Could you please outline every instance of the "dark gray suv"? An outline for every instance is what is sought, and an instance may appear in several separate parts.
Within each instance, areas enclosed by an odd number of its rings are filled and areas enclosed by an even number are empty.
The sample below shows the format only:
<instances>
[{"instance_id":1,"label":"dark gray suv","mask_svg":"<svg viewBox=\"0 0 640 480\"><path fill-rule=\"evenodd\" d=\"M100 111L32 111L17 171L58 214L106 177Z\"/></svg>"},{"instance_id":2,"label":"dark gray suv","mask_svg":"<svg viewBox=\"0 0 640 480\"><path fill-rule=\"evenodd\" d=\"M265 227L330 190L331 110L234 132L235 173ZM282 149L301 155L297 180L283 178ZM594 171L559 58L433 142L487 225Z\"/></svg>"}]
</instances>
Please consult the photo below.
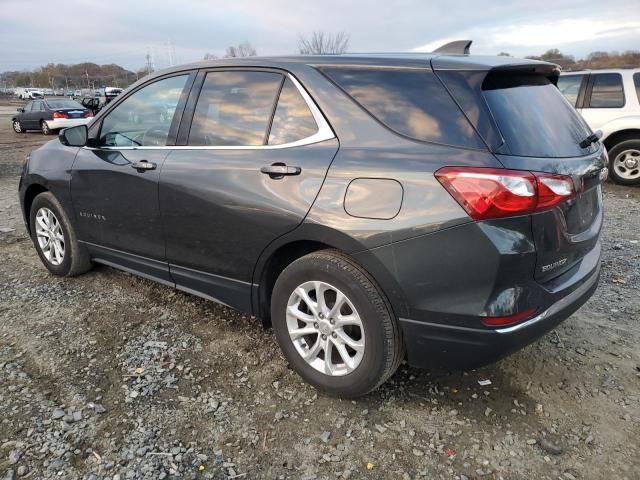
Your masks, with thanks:
<instances>
[{"instance_id":1,"label":"dark gray suv","mask_svg":"<svg viewBox=\"0 0 640 480\"><path fill-rule=\"evenodd\" d=\"M73 276L87 271L93 262L109 265L248 312L272 324L287 361L306 381L331 394L348 397L365 394L386 381L406 356L410 365L468 368L492 362L540 337L579 308L594 293L599 276L602 199L600 186L606 174L607 157L602 145L556 88L559 70L554 64L509 58L438 54L381 55L255 58L203 62L158 72L136 83L99 113L90 125L71 128L27 157L19 188L25 221L42 262L54 275Z\"/></svg>"}]
</instances>

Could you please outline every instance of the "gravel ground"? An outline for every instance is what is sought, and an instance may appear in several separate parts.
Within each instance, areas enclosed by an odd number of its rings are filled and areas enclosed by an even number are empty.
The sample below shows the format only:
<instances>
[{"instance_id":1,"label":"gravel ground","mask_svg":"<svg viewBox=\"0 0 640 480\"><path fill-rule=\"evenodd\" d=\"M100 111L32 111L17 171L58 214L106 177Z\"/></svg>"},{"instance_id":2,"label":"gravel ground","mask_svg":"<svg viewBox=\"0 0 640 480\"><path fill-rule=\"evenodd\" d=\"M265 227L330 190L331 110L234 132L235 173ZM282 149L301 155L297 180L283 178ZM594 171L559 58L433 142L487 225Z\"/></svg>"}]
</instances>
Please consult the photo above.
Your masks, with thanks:
<instances>
[{"instance_id":1,"label":"gravel ground","mask_svg":"<svg viewBox=\"0 0 640 480\"><path fill-rule=\"evenodd\" d=\"M38 133L13 134L7 116L0 116L0 402L0 479L255 479L423 479L640 479L640 259L640 189L605 185L606 222L603 235L603 273L600 288L592 299L553 333L498 364L469 373L415 370L404 365L381 389L358 401L343 401L320 395L289 370L277 347L272 331L263 329L253 317L102 266L81 277L61 280L46 273L23 227L17 196L18 175L26 152L47 140Z\"/></svg>"}]
</instances>

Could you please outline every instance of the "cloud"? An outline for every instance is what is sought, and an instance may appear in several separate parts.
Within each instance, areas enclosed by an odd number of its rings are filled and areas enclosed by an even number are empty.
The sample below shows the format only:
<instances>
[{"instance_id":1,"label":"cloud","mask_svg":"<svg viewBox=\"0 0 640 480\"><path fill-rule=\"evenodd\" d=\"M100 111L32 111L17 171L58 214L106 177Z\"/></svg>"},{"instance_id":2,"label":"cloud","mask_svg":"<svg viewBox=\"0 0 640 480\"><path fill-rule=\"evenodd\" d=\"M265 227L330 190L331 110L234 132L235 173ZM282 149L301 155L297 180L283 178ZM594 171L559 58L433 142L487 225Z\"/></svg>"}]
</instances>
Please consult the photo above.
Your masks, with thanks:
<instances>
[{"instance_id":1,"label":"cloud","mask_svg":"<svg viewBox=\"0 0 640 480\"><path fill-rule=\"evenodd\" d=\"M221 55L227 46L250 41L262 55L296 53L298 34L319 30L334 32L344 31L350 35L350 51L386 51L431 50L448 40L467 38L475 40L472 52L493 54L504 51L517 55L539 54L549 48L558 48L565 53L583 56L594 50L623 50L637 48L640 43L640 9L637 0L535 0L486 1L468 0L444 0L429 2L422 0L394 0L373 4L368 0L322 0L313 2L294 0L245 0L233 2L222 0L111 0L107 2L65 1L63 6L49 0L2 0L0 11L0 70L31 68L51 62L70 63L93 61L100 63L117 63L135 70L144 64L147 52L152 52L157 68L169 64L168 45L169 40L178 62L183 63L201 59L206 52Z\"/></svg>"}]
</instances>

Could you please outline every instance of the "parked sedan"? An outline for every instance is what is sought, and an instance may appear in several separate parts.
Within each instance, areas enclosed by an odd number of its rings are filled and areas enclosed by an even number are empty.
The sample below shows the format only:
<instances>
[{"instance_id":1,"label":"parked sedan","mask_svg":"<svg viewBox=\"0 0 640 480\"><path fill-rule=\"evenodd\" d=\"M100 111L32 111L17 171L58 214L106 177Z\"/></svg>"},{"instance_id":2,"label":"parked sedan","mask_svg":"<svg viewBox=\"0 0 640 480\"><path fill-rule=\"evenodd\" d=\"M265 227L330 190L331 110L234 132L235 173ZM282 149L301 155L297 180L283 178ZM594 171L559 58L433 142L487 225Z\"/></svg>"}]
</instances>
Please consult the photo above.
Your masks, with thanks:
<instances>
[{"instance_id":1,"label":"parked sedan","mask_svg":"<svg viewBox=\"0 0 640 480\"><path fill-rule=\"evenodd\" d=\"M28 130L41 130L43 134L47 135L61 129L86 124L92 119L94 115L92 111L84 107L75 101L71 100L53 99L45 99L43 100L36 100L29 102L23 107L17 109L18 113L12 119L13 128L16 133L22 133Z\"/></svg>"}]
</instances>

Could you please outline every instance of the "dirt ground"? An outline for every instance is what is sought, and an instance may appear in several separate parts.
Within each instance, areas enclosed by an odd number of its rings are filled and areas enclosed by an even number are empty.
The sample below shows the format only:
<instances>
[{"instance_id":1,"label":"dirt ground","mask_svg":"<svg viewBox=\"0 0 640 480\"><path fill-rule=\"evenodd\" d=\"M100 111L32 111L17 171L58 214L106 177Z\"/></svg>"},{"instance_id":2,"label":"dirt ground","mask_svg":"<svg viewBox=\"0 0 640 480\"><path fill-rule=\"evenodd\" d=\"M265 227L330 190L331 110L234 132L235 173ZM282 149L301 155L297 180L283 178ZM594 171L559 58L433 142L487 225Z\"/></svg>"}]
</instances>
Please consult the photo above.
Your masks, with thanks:
<instances>
[{"instance_id":1,"label":"dirt ground","mask_svg":"<svg viewBox=\"0 0 640 480\"><path fill-rule=\"evenodd\" d=\"M51 139L37 133L13 134L7 113L14 104L3 101L0 118L0 478L123 479L141 478L352 479L640 479L640 190L605 184L606 221L603 234L603 271L600 287L592 299L555 331L500 363L469 373L416 370L404 365L381 389L357 401L343 401L318 394L287 367L271 332L250 316L110 268L98 267L76 279L51 277L40 262L23 225L17 196L18 176L27 151Z\"/></svg>"}]
</instances>

